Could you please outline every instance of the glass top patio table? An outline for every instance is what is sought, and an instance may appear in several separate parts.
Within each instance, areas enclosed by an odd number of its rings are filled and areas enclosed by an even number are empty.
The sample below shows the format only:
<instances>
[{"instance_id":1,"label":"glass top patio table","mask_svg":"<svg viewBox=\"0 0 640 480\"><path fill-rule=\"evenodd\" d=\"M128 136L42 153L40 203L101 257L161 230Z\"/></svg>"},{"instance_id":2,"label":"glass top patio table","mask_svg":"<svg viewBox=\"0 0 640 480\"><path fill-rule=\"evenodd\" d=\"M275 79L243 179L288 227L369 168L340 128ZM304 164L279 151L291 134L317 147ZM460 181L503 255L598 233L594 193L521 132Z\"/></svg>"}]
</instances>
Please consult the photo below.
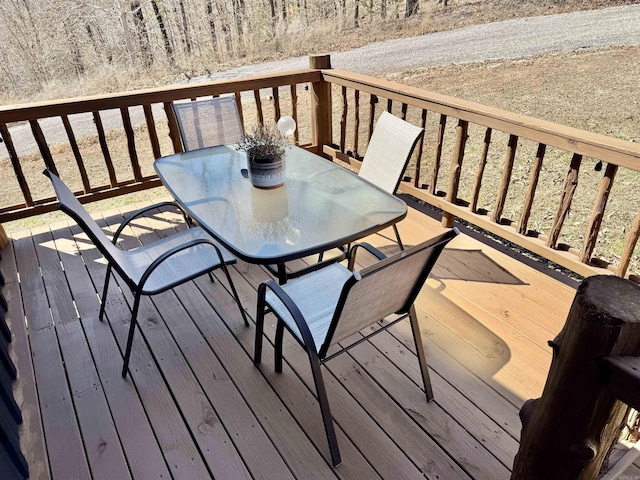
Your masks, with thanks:
<instances>
[{"instance_id":1,"label":"glass top patio table","mask_svg":"<svg viewBox=\"0 0 640 480\"><path fill-rule=\"evenodd\" d=\"M155 170L176 201L206 230L239 258L248 262L269 265L278 264L345 245L400 221L406 216L407 206L402 200L382 190L346 169L301 148L288 146L285 153L286 175L284 186L268 190L255 188L240 171L248 166L245 153L236 151L233 146L219 146L161 157L155 163Z\"/></svg>"}]
</instances>

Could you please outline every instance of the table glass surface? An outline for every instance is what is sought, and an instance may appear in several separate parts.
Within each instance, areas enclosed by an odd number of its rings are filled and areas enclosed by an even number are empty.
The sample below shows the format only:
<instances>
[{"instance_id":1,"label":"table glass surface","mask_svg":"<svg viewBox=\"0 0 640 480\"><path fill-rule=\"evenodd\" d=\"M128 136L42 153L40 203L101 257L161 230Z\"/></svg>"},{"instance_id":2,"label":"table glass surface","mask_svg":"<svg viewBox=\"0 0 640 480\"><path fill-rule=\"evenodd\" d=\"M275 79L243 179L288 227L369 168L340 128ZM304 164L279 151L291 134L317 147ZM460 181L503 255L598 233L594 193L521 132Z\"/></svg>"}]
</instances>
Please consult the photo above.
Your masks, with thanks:
<instances>
[{"instance_id":1,"label":"table glass surface","mask_svg":"<svg viewBox=\"0 0 640 480\"><path fill-rule=\"evenodd\" d=\"M350 171L301 148L290 146L285 152L286 174L285 184L281 187L266 190L253 187L249 179L242 176L241 169L247 167L245 153L236 151L232 145L195 150L159 158L155 163L156 172L173 197L211 234L241 259L254 263L279 263L346 244L375 232L404 218L408 209L404 202L362 179Z\"/></svg>"}]
</instances>

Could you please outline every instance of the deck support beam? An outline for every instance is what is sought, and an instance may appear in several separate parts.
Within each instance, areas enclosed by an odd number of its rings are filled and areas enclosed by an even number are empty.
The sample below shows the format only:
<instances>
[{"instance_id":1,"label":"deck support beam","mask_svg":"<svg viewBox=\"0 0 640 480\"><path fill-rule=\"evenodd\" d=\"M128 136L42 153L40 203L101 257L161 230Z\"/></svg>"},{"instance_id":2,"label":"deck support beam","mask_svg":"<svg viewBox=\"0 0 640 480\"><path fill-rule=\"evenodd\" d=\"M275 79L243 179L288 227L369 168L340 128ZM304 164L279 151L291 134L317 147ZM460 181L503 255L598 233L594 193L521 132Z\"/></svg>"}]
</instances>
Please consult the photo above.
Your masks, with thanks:
<instances>
[{"instance_id":1,"label":"deck support beam","mask_svg":"<svg viewBox=\"0 0 640 480\"><path fill-rule=\"evenodd\" d=\"M541 399L526 401L519 414L523 424L520 448L514 462L511 480L564 480L568 479L591 480L596 478L611 447L618 439L628 407L615 398L606 387L601 358L617 355L640 355L640 288L631 282L614 276L594 276L586 279L579 287L564 327L556 339L550 343L553 348L553 359Z\"/></svg>"},{"instance_id":2,"label":"deck support beam","mask_svg":"<svg viewBox=\"0 0 640 480\"><path fill-rule=\"evenodd\" d=\"M330 159L330 157L323 152L323 146L332 144L332 106L331 83L321 80L320 82L311 82L311 122L312 144L318 146L318 154ZM309 66L313 69L331 69L330 55L311 55L309 58Z\"/></svg>"}]
</instances>

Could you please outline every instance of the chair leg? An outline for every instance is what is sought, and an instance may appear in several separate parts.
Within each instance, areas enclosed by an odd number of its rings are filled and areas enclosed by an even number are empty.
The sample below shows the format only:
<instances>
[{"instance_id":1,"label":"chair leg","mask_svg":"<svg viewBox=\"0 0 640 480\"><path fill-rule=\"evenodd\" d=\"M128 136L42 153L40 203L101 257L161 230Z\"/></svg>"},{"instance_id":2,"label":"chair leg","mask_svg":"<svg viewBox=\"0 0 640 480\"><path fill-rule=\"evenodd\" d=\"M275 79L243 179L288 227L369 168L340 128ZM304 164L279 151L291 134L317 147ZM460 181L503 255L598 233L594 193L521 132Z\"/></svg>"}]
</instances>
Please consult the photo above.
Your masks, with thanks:
<instances>
[{"instance_id":1,"label":"chair leg","mask_svg":"<svg viewBox=\"0 0 640 480\"><path fill-rule=\"evenodd\" d=\"M404 250L404 247L400 237L400 235L396 224L393 224L393 229L395 233L398 245L400 249L400 250Z\"/></svg>"},{"instance_id":2,"label":"chair leg","mask_svg":"<svg viewBox=\"0 0 640 480\"><path fill-rule=\"evenodd\" d=\"M341 463L341 457L329 404L323 379L319 360L315 352L309 350L309 355L310 363L322 416L323 422L328 443L333 466L338 467Z\"/></svg>"},{"instance_id":3,"label":"chair leg","mask_svg":"<svg viewBox=\"0 0 640 480\"><path fill-rule=\"evenodd\" d=\"M249 327L249 322L247 318L246 313L239 298L238 294L232 281L226 265L225 263L222 263L221 266L224 273L231 289L232 293L240 311L242 317L244 321L245 326Z\"/></svg>"},{"instance_id":4,"label":"chair leg","mask_svg":"<svg viewBox=\"0 0 640 480\"><path fill-rule=\"evenodd\" d=\"M417 314L414 306L412 305L409 312L409 316L417 354L420 366L425 392L427 401L432 401L434 397L432 388L425 354L421 336Z\"/></svg>"},{"instance_id":5,"label":"chair leg","mask_svg":"<svg viewBox=\"0 0 640 480\"><path fill-rule=\"evenodd\" d=\"M265 304L266 287L264 284L260 284L258 290L258 296L256 318L256 331L255 335L254 358L254 364L256 365L260 364L261 360L262 347L263 339L264 321L266 305Z\"/></svg>"},{"instance_id":6,"label":"chair leg","mask_svg":"<svg viewBox=\"0 0 640 480\"><path fill-rule=\"evenodd\" d=\"M275 370L278 374L282 372L283 356L282 354L283 350L284 323L284 322L279 319L278 320L276 328L275 343L275 350L274 354L275 358Z\"/></svg>"},{"instance_id":7,"label":"chair leg","mask_svg":"<svg viewBox=\"0 0 640 480\"><path fill-rule=\"evenodd\" d=\"M215 283L215 278L212 272L210 272L212 271L208 272L208 276L209 276L211 282L214 283Z\"/></svg>"},{"instance_id":8,"label":"chair leg","mask_svg":"<svg viewBox=\"0 0 640 480\"><path fill-rule=\"evenodd\" d=\"M111 265L112 264L108 263L103 290L100 309L99 314L99 320L102 322L105 310L107 294L111 271Z\"/></svg>"},{"instance_id":9,"label":"chair leg","mask_svg":"<svg viewBox=\"0 0 640 480\"><path fill-rule=\"evenodd\" d=\"M131 351L133 338L137 321L137 316L141 295L139 292L135 292L131 319L126 348L123 367L122 372L122 377L125 378L127 374Z\"/></svg>"}]
</instances>

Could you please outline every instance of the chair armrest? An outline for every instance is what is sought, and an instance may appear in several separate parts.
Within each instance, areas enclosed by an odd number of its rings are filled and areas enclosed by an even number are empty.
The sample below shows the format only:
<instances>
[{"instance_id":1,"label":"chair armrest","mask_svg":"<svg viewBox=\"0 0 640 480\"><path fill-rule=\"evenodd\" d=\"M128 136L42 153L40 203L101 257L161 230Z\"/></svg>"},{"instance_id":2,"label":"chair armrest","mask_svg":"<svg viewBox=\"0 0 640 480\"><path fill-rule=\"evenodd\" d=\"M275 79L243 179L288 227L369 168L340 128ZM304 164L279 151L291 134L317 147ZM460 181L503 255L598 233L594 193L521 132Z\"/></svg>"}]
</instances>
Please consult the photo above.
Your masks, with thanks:
<instances>
[{"instance_id":1,"label":"chair armrest","mask_svg":"<svg viewBox=\"0 0 640 480\"><path fill-rule=\"evenodd\" d=\"M118 228L115 233L112 240L115 245L121 233L128 224L136 218L150 211L161 207L168 206L173 206L177 208L182 214L186 222L186 214L182 207L175 202L167 201L162 202L148 206L134 212L123 221Z\"/></svg>"},{"instance_id":2,"label":"chair armrest","mask_svg":"<svg viewBox=\"0 0 640 480\"><path fill-rule=\"evenodd\" d=\"M265 298L265 293L267 288L269 289L278 297L290 314L297 326L305 346L308 349L317 352L315 342L303 315L296 304L278 283L273 280L270 280L259 285L258 294L258 309L264 308Z\"/></svg>"},{"instance_id":3,"label":"chair armrest","mask_svg":"<svg viewBox=\"0 0 640 480\"><path fill-rule=\"evenodd\" d=\"M153 261L145 271L140 280L139 287L142 288L155 269L166 260L172 256L182 251L201 244L207 244L213 247L217 254L221 264L224 262L222 254L219 248L212 241L201 238L199 239L195 239L173 248L165 252Z\"/></svg>"},{"instance_id":4,"label":"chair armrest","mask_svg":"<svg viewBox=\"0 0 640 480\"><path fill-rule=\"evenodd\" d=\"M349 261L348 262L348 269L352 271L355 264L355 258L358 247L362 247L363 248L373 255L379 260L383 260L388 257L379 250L368 243L362 242L363 243L354 244L351 248L348 254Z\"/></svg>"}]
</instances>

